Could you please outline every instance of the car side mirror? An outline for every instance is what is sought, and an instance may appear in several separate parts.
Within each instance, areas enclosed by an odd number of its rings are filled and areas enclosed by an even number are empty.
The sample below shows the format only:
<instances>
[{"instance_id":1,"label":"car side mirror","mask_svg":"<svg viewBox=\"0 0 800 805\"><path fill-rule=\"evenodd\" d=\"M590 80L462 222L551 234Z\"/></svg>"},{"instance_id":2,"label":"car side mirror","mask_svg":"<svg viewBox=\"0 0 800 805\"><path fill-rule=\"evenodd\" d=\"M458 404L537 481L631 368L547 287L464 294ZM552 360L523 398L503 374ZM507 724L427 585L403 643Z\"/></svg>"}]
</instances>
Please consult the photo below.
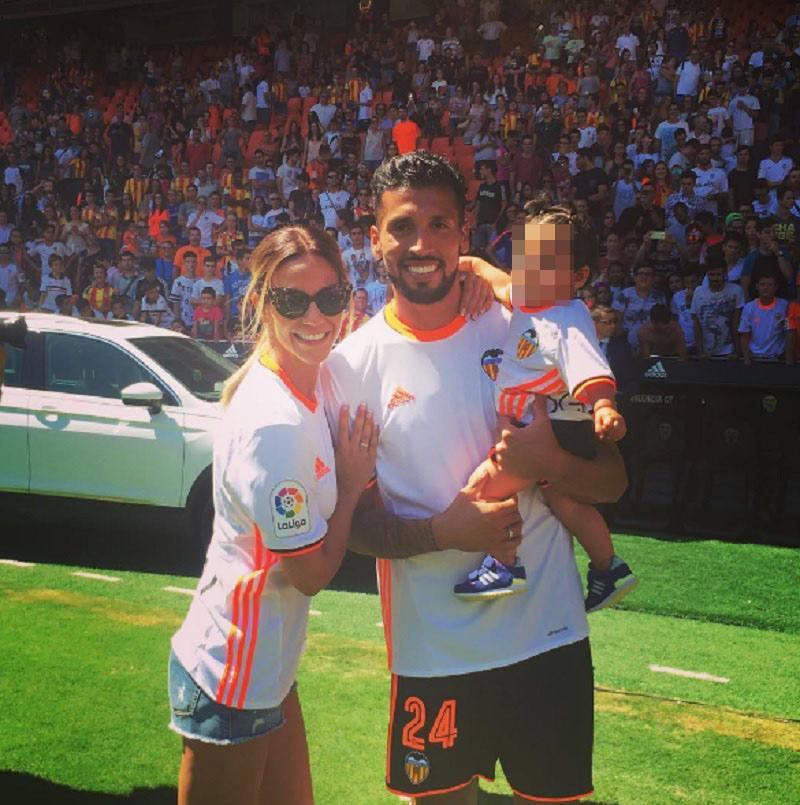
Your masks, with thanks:
<instances>
[{"instance_id":1,"label":"car side mirror","mask_svg":"<svg viewBox=\"0 0 800 805\"><path fill-rule=\"evenodd\" d=\"M152 415L161 411L163 403L163 393L155 384L148 382L137 382L129 385L122 389L121 394L122 402L126 405L140 407L147 407Z\"/></svg>"}]
</instances>

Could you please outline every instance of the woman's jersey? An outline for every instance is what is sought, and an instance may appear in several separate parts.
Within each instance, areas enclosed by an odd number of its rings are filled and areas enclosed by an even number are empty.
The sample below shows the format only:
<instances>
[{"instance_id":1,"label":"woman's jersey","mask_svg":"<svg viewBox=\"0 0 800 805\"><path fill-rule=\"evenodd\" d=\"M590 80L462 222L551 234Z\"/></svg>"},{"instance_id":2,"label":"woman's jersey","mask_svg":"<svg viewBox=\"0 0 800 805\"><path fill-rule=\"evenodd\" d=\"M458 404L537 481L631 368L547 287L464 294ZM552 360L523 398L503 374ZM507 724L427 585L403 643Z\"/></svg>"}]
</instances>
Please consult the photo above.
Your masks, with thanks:
<instances>
[{"instance_id":1,"label":"woman's jersey","mask_svg":"<svg viewBox=\"0 0 800 805\"><path fill-rule=\"evenodd\" d=\"M174 651L184 667L207 695L228 706L241 709L257 709L278 706L290 690L304 645L310 599L291 585L280 564L280 559L314 550L322 544L337 496L332 442L323 408L300 394L282 372L265 358L248 372L225 412L214 446L213 470L215 515L213 534L202 575L185 621L171 641Z\"/></svg>"},{"instance_id":2,"label":"woman's jersey","mask_svg":"<svg viewBox=\"0 0 800 805\"><path fill-rule=\"evenodd\" d=\"M497 359L496 406L499 413L523 422L530 422L530 409L535 395L547 395L548 410L552 419L579 421L591 418L585 392L594 383L614 383L613 374L598 345L594 325L586 305L579 299L540 308L514 308L507 338Z\"/></svg>"},{"instance_id":3,"label":"woman's jersey","mask_svg":"<svg viewBox=\"0 0 800 805\"><path fill-rule=\"evenodd\" d=\"M417 331L398 320L392 303L340 344L323 365L320 378L329 420L336 422L340 405L366 403L380 429L377 463L378 487L383 504L390 513L409 518L426 518L444 511L496 441L493 363L508 335L508 314L498 304L474 322L458 316L449 324L435 331ZM452 550L428 553L407 559L377 560L385 636L392 670L398 674L427 677L465 673L507 665L584 638L588 632L582 594L569 535L543 502L540 493L529 489L519 493L519 507L524 523L520 557L528 573L528 590L497 603L476 606L454 596L451 589L479 564L482 554Z\"/></svg>"}]
</instances>

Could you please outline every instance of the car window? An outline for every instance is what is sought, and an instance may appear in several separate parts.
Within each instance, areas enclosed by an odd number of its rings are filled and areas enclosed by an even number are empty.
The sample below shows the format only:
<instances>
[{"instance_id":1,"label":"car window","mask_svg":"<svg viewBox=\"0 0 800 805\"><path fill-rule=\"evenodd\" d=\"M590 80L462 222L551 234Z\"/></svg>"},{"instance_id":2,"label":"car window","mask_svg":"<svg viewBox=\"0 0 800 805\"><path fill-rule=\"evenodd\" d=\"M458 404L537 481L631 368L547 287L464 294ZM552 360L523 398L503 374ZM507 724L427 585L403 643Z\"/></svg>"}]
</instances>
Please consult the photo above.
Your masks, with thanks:
<instances>
[{"instance_id":1,"label":"car window","mask_svg":"<svg viewBox=\"0 0 800 805\"><path fill-rule=\"evenodd\" d=\"M194 340L182 337L156 336L158 337L132 338L131 342L187 388L193 394L201 399L214 402L220 399L224 381L238 368L234 363Z\"/></svg>"},{"instance_id":2,"label":"car window","mask_svg":"<svg viewBox=\"0 0 800 805\"><path fill-rule=\"evenodd\" d=\"M45 390L115 399L121 399L121 390L132 383L141 382L152 382L165 393L165 403L173 405L177 404L172 395L162 382L130 355L115 345L99 339L62 333L50 333L46 335L45 350Z\"/></svg>"},{"instance_id":3,"label":"car window","mask_svg":"<svg viewBox=\"0 0 800 805\"><path fill-rule=\"evenodd\" d=\"M7 344L5 345L6 357L3 373L3 383L0 385L11 388L19 388L24 386L23 377L24 361L25 351Z\"/></svg>"}]
</instances>

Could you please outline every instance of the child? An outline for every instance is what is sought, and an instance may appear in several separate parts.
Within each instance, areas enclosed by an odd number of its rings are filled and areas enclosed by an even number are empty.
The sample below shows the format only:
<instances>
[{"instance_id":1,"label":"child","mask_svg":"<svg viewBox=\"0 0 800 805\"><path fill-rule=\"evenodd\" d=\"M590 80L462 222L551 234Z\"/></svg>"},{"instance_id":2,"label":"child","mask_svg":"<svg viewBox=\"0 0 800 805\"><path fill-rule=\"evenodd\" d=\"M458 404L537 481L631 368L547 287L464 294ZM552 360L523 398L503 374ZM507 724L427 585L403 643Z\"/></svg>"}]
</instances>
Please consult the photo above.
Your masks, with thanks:
<instances>
[{"instance_id":1,"label":"child","mask_svg":"<svg viewBox=\"0 0 800 805\"><path fill-rule=\"evenodd\" d=\"M203 259L203 273L200 279L195 280L191 302L196 307L200 306L202 302L201 297L202 292L205 288L210 287L215 291L215 304L222 309L224 307L226 299L223 280L218 278L216 272L216 265L213 257L208 256Z\"/></svg>"},{"instance_id":2,"label":"child","mask_svg":"<svg viewBox=\"0 0 800 805\"><path fill-rule=\"evenodd\" d=\"M72 297L72 287L70 279L64 275L64 262L60 255L52 253L49 258L49 273L42 272L42 278L40 287L39 308L44 311L53 312L60 312L58 304L58 297L64 295ZM72 315L71 312L65 315Z\"/></svg>"},{"instance_id":3,"label":"child","mask_svg":"<svg viewBox=\"0 0 800 805\"><path fill-rule=\"evenodd\" d=\"M513 311L509 334L496 374L496 396L499 415L509 416L513 425L522 426L531 420L530 412L535 395L547 395L554 432L563 448L587 460L594 456L596 436L618 440L625 434L625 422L614 405L615 382L605 359L598 349L593 323L584 302L572 298L576 289L585 285L591 269L576 247L572 213L557 206L529 220L514 241L511 293ZM629 568L614 552L608 528L595 508L557 493L540 481L546 501L557 518L573 533L590 556L586 610L590 612L614 604L634 587L638 581ZM489 555L475 572L453 589L456 595L470 600L518 593L526 587L525 569L515 562L509 566ZM487 476L482 494L493 499L503 499L527 487L530 480L511 476L487 459L472 476Z\"/></svg>"},{"instance_id":4,"label":"child","mask_svg":"<svg viewBox=\"0 0 800 805\"><path fill-rule=\"evenodd\" d=\"M182 321L186 327L191 327L193 322L194 308L192 302L194 295L194 285L196 281L196 273L197 255L193 252L186 252L184 259L184 274L178 272L173 281L168 300L172 303L174 316Z\"/></svg>"},{"instance_id":5,"label":"child","mask_svg":"<svg viewBox=\"0 0 800 805\"><path fill-rule=\"evenodd\" d=\"M143 282L144 295L141 300L140 307L139 321L168 329L174 319L163 293L161 284L155 277Z\"/></svg>"},{"instance_id":6,"label":"child","mask_svg":"<svg viewBox=\"0 0 800 805\"><path fill-rule=\"evenodd\" d=\"M194 320L192 330L192 337L209 340L220 340L222 336L222 327L223 315L222 310L216 303L216 292L213 287L209 286L203 289L200 296L201 302L194 312Z\"/></svg>"}]
</instances>

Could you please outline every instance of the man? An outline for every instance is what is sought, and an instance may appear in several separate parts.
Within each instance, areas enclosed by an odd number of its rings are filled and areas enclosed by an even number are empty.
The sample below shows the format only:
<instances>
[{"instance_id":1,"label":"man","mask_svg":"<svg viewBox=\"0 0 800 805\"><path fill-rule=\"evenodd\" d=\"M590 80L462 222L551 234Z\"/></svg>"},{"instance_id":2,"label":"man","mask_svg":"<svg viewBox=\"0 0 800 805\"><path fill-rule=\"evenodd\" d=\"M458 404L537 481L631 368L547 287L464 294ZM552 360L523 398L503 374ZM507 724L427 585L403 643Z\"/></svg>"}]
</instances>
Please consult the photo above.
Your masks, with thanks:
<instances>
[{"instance_id":1,"label":"man","mask_svg":"<svg viewBox=\"0 0 800 805\"><path fill-rule=\"evenodd\" d=\"M353 410L363 400L382 422L377 464L378 490L386 510L403 517L429 518L432 534L427 547L397 546L391 557L420 556L379 560L378 566L393 684L388 789L434 803L476 803L478 774L492 778L498 756L513 788L522 796L576 801L591 790L591 675L584 607L568 534L543 503L532 482L541 478L584 500L616 499L624 485L624 472L613 445L600 444L595 463L571 457L556 446L542 401L536 404L541 415L527 429L510 428L496 452L499 466L532 480L531 488L519 494L523 538L519 548L520 558L538 582L499 606L471 607L451 594L452 587L482 556L468 537L487 504L475 500L474 489L458 490L495 442L492 365L507 334L508 314L498 304L475 322L459 316L458 255L465 242L463 181L446 160L426 152L415 152L384 163L372 178L377 222L371 231L373 252L384 261L396 294L384 310L343 342L324 365L321 377L329 416L346 400ZM359 551L369 550L368 531L360 529ZM520 525L508 523L510 543L514 541ZM469 552L436 551L437 547L469 548Z\"/></svg>"},{"instance_id":2,"label":"man","mask_svg":"<svg viewBox=\"0 0 800 805\"><path fill-rule=\"evenodd\" d=\"M760 104L757 98L749 93L746 80L743 76L736 84L728 109L738 145L752 146L754 142L754 120L760 110Z\"/></svg>"},{"instance_id":3,"label":"man","mask_svg":"<svg viewBox=\"0 0 800 805\"><path fill-rule=\"evenodd\" d=\"M399 154L404 154L416 150L421 134L420 130L416 123L408 118L408 110L406 104L399 106L399 119L393 128L391 134L392 140L396 143Z\"/></svg>"},{"instance_id":4,"label":"man","mask_svg":"<svg viewBox=\"0 0 800 805\"><path fill-rule=\"evenodd\" d=\"M310 112L314 113L323 129L327 130L337 110L336 106L330 102L330 92L324 89L320 94L320 100L311 107Z\"/></svg>"},{"instance_id":5,"label":"man","mask_svg":"<svg viewBox=\"0 0 800 805\"><path fill-rule=\"evenodd\" d=\"M787 344L787 312L789 304L787 300L775 296L777 285L773 276L763 275L757 283L758 297L744 305L738 329L740 337L742 356L745 364L750 364L753 358L764 360L773 360L783 357Z\"/></svg>"},{"instance_id":6,"label":"man","mask_svg":"<svg viewBox=\"0 0 800 805\"><path fill-rule=\"evenodd\" d=\"M694 291L690 308L694 326L695 341L698 349L698 357L705 359L709 357L724 357L737 358L739 351L738 327L742 308L744 304L744 295L741 286L726 282L724 261L720 257L709 263L707 271L708 287L700 286Z\"/></svg>"},{"instance_id":7,"label":"man","mask_svg":"<svg viewBox=\"0 0 800 805\"><path fill-rule=\"evenodd\" d=\"M612 306L616 310L620 312L623 331L627 336L631 349L635 352L638 347L638 330L649 320L651 309L657 305L665 305L666 301L662 292L654 289L655 272L652 266L648 264L637 266L634 272L634 285L624 289L615 299Z\"/></svg>"},{"instance_id":8,"label":"man","mask_svg":"<svg viewBox=\"0 0 800 805\"><path fill-rule=\"evenodd\" d=\"M711 163L711 150L710 145L704 144L699 147L697 154L697 164L693 170L696 177L695 194L705 201L706 207L715 217L718 212L718 204L726 201L729 188L727 177L722 169L714 167Z\"/></svg>"},{"instance_id":9,"label":"man","mask_svg":"<svg viewBox=\"0 0 800 805\"><path fill-rule=\"evenodd\" d=\"M476 197L472 204L476 209L476 225L473 238L473 247L476 253L483 253L493 238L496 222L506 208L508 202L505 182L497 182L496 169L493 164L485 163L481 166L481 173L482 181L477 191Z\"/></svg>"},{"instance_id":10,"label":"man","mask_svg":"<svg viewBox=\"0 0 800 805\"><path fill-rule=\"evenodd\" d=\"M336 213L350 207L352 203L352 199L349 193L341 188L341 178L337 170L329 170L327 175L325 188L320 191L318 200L320 211L323 215L325 228L336 228Z\"/></svg>"},{"instance_id":11,"label":"man","mask_svg":"<svg viewBox=\"0 0 800 805\"><path fill-rule=\"evenodd\" d=\"M11 262L9 243L0 243L0 289L3 293L6 307L10 309L15 309L19 304L20 294L18 268L15 264Z\"/></svg>"},{"instance_id":12,"label":"man","mask_svg":"<svg viewBox=\"0 0 800 805\"><path fill-rule=\"evenodd\" d=\"M673 100L668 107L667 118L659 123L654 133L654 140L653 149L661 154L661 159L668 162L677 149L676 130L683 129L688 137L689 129L687 122L680 119L680 106Z\"/></svg>"},{"instance_id":13,"label":"man","mask_svg":"<svg viewBox=\"0 0 800 805\"><path fill-rule=\"evenodd\" d=\"M595 166L591 149L583 148L578 150L578 173L573 177L572 182L576 199L585 199L588 203L588 211L595 224L601 220L608 196L609 184L608 176L603 169Z\"/></svg>"}]
</instances>

